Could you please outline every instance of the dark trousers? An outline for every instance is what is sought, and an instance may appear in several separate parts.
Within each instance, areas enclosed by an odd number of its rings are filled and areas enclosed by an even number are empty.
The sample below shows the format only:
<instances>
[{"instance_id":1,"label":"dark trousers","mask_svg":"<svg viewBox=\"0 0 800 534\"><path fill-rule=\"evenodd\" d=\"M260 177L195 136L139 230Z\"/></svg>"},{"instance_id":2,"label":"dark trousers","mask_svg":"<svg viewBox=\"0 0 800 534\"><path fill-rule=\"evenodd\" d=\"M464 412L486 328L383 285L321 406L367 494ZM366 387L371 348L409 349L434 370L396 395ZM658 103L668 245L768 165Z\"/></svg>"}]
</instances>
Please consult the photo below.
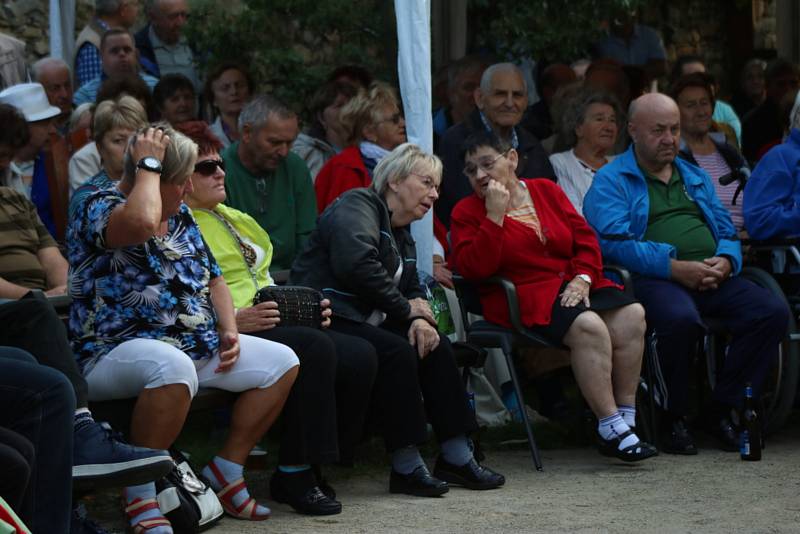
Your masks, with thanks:
<instances>
[{"instance_id":1,"label":"dark trousers","mask_svg":"<svg viewBox=\"0 0 800 534\"><path fill-rule=\"evenodd\" d=\"M0 496L10 505L12 509L18 512L23 509L28 487L35 463L35 451L32 443L21 435L4 427L0 427L0 471L3 475L0 479Z\"/></svg>"},{"instance_id":2,"label":"dark trousers","mask_svg":"<svg viewBox=\"0 0 800 534\"><path fill-rule=\"evenodd\" d=\"M44 300L31 297L0 305L0 345L13 346L24 350L33 355L40 364L58 370L72 383L78 408L87 408L88 385L78 368L69 343L66 330L62 322L51 305Z\"/></svg>"},{"instance_id":3,"label":"dark trousers","mask_svg":"<svg viewBox=\"0 0 800 534\"><path fill-rule=\"evenodd\" d=\"M75 399L72 385L62 374L55 370L39 364L28 354L16 348L2 347L0 351L0 426L19 434L31 443L35 452L35 465L29 481L19 514L35 534L43 534L69 532L72 492L73 430L74 423ZM4 478L7 474L1 473L0 478Z\"/></svg>"},{"instance_id":4,"label":"dark trousers","mask_svg":"<svg viewBox=\"0 0 800 534\"><path fill-rule=\"evenodd\" d=\"M407 338L408 325L388 324L377 327L364 323L358 323L335 317L331 327L335 331L362 338L373 346L378 360L378 369L372 393L373 411L389 451L422 443L427 440L426 420L430 422L440 442L461 435L471 432L477 428L474 415L469 406L464 385L459 374L449 340L443 335L438 348L420 360L415 348L410 345Z\"/></svg>"},{"instance_id":5,"label":"dark trousers","mask_svg":"<svg viewBox=\"0 0 800 534\"><path fill-rule=\"evenodd\" d=\"M768 291L740 277L728 278L716 290L694 291L672 281L638 276L634 280L635 295L645 308L648 328L655 332L657 339L657 350L660 368L667 389L666 410L676 416L686 415L688 408L689 367L699 341L705 332L702 316L709 316L721 320L731 336L727 353L713 393L713 400L726 406L738 407L742 403L745 383L752 383L755 395L760 394L763 383L771 367L776 361L779 343L786 335L789 311L783 302Z\"/></svg>"},{"instance_id":6,"label":"dark trousers","mask_svg":"<svg viewBox=\"0 0 800 534\"><path fill-rule=\"evenodd\" d=\"M314 464L332 463L340 458L338 428L342 430L342 444L351 456L353 445L360 437L371 387L375 372L374 349L364 341L350 336L304 327L289 327L279 326L253 335L289 346L294 350L300 361L299 372L282 412L282 425L279 463L283 465Z\"/></svg>"}]
</instances>

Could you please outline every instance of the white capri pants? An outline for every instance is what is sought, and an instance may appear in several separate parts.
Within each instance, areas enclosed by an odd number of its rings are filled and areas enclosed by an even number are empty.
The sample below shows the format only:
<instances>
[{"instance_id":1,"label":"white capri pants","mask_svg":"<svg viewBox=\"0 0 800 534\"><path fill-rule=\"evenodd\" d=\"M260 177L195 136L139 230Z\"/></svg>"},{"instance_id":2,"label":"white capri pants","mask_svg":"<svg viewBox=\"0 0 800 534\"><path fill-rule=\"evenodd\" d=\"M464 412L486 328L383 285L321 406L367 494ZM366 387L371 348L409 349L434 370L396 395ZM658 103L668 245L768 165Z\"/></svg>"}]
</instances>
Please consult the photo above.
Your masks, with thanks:
<instances>
[{"instance_id":1,"label":"white capri pants","mask_svg":"<svg viewBox=\"0 0 800 534\"><path fill-rule=\"evenodd\" d=\"M89 401L99 401L137 397L142 390L173 384L185 384L193 398L200 387L211 387L233 392L242 392L250 389L270 387L292 368L299 365L299 361L293 350L282 344L247 335L239 334L240 354L238 359L229 371L214 373L220 362L218 355L202 361L193 360L181 350L163 341L142 338L123 342L99 360L86 377L89 390Z\"/></svg>"}]
</instances>

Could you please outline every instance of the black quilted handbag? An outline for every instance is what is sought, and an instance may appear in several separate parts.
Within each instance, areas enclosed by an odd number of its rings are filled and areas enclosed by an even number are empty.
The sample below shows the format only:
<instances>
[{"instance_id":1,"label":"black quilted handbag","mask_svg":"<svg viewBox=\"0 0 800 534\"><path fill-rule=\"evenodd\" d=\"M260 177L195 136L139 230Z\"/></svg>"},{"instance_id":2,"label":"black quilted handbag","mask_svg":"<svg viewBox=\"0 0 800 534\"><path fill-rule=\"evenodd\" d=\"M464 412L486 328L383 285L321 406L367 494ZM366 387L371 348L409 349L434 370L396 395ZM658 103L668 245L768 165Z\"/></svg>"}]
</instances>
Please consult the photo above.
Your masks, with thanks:
<instances>
[{"instance_id":1,"label":"black quilted handbag","mask_svg":"<svg viewBox=\"0 0 800 534\"><path fill-rule=\"evenodd\" d=\"M322 311L320 303L324 298L321 292L312 288L300 286L269 286L260 289L254 297L254 305L263 302L273 301L277 303L280 314L279 326L303 326L320 329L322 320Z\"/></svg>"}]
</instances>

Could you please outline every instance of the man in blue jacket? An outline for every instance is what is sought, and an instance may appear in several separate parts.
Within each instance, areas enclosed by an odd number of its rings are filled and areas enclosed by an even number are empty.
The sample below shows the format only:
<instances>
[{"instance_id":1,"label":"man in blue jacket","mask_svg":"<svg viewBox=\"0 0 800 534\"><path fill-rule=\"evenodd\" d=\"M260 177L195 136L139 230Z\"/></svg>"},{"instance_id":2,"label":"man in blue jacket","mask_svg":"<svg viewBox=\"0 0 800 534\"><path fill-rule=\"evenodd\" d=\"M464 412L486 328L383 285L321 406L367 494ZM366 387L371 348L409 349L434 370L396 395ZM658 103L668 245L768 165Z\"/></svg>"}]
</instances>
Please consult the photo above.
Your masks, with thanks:
<instances>
[{"instance_id":1,"label":"man in blue jacket","mask_svg":"<svg viewBox=\"0 0 800 534\"><path fill-rule=\"evenodd\" d=\"M737 276L741 268L741 248L729 215L716 196L713 185L705 171L676 157L680 138L680 115L676 102L664 95L650 93L631 103L628 130L634 144L626 152L599 170L584 202L584 215L597 232L605 259L624 266L633 273L636 296L645 307L648 326L656 334L664 410L661 444L663 452L679 454L697 454L697 448L684 420L688 407L689 367L698 342L706 331L701 316L713 316L720 319L731 333L731 342L714 390L709 429L719 440L723 450L738 451L738 435L730 420L731 409L741 405L745 383L750 382L758 393L778 352L778 346L786 331L789 311L780 300L765 290Z\"/></svg>"},{"instance_id":2,"label":"man in blue jacket","mask_svg":"<svg viewBox=\"0 0 800 534\"><path fill-rule=\"evenodd\" d=\"M747 182L744 192L743 212L746 230L753 239L766 239L777 237L800 236L800 103L796 101L791 116L791 131L785 141L769 150L758 163Z\"/></svg>"}]
</instances>

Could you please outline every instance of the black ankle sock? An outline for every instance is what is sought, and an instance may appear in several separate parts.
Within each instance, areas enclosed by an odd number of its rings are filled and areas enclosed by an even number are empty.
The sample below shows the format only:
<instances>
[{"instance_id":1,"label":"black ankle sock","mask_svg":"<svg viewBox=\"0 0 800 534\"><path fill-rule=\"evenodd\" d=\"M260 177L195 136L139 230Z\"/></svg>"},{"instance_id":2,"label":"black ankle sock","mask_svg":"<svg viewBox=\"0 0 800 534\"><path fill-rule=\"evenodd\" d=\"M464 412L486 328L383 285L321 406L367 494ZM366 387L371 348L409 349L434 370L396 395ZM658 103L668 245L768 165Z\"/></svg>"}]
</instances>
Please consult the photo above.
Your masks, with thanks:
<instances>
[{"instance_id":1,"label":"black ankle sock","mask_svg":"<svg viewBox=\"0 0 800 534\"><path fill-rule=\"evenodd\" d=\"M277 475L281 480L286 490L295 495L303 495L311 488L318 485L316 478L312 469L306 469L306 470L289 473L281 471L277 471Z\"/></svg>"}]
</instances>

